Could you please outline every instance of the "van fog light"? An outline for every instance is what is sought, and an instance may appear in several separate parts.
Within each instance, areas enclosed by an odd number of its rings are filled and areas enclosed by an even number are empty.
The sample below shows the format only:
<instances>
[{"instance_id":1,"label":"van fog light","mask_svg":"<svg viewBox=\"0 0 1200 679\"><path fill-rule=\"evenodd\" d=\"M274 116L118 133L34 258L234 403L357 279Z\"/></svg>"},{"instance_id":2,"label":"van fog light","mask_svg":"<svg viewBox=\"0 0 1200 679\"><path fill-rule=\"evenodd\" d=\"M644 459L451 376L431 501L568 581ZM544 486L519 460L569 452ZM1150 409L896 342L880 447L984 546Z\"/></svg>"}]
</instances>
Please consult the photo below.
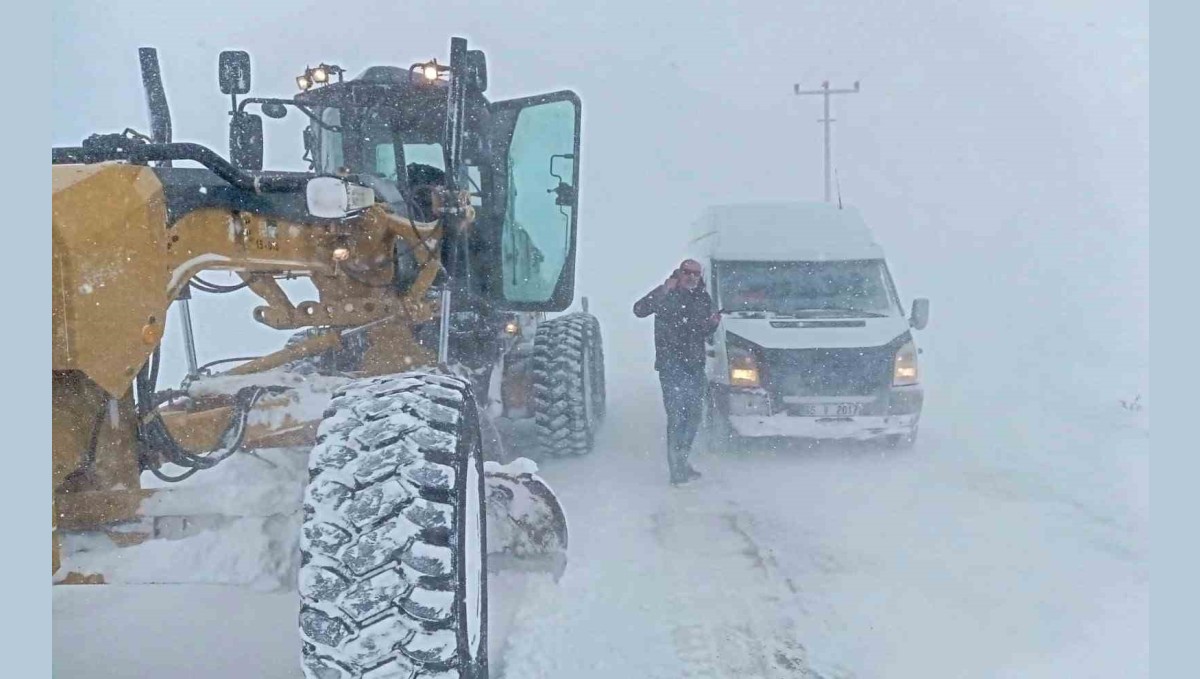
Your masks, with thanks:
<instances>
[{"instance_id":1,"label":"van fog light","mask_svg":"<svg viewBox=\"0 0 1200 679\"><path fill-rule=\"evenodd\" d=\"M760 386L757 361L753 352L747 348L738 344L730 343L727 349L730 385L737 387L756 387Z\"/></svg>"},{"instance_id":2,"label":"van fog light","mask_svg":"<svg viewBox=\"0 0 1200 679\"><path fill-rule=\"evenodd\" d=\"M731 382L737 386L757 386L758 382L758 375L756 369L752 368L732 368L730 375Z\"/></svg>"}]
</instances>

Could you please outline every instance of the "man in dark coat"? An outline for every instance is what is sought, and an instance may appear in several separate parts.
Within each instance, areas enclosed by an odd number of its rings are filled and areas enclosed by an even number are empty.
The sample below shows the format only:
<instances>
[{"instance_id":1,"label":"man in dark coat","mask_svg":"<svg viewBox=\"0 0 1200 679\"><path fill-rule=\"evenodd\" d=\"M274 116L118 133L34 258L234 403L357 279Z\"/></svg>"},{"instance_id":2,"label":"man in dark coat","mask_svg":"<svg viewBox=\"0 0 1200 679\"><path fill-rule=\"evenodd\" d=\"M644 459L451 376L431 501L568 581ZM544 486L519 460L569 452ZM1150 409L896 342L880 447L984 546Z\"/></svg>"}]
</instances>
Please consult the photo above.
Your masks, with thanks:
<instances>
[{"instance_id":1,"label":"man in dark coat","mask_svg":"<svg viewBox=\"0 0 1200 679\"><path fill-rule=\"evenodd\" d=\"M647 294L634 305L634 314L640 318L655 314L656 369L659 373L667 419L668 464L671 484L685 483L701 476L688 462L688 456L700 423L705 389L705 342L719 324L719 314L715 312L711 297L705 288L701 263L687 258L665 282Z\"/></svg>"}]
</instances>

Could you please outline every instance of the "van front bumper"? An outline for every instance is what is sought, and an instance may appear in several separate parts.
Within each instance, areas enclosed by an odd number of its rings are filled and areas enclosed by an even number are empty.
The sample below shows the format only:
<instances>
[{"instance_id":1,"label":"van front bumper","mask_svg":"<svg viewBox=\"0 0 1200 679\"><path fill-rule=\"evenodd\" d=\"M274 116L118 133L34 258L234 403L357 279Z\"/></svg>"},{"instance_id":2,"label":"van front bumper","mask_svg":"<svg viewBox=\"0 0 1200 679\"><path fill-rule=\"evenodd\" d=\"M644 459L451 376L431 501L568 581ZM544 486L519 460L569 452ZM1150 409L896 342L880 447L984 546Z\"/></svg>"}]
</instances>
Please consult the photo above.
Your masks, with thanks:
<instances>
[{"instance_id":1,"label":"van front bumper","mask_svg":"<svg viewBox=\"0 0 1200 679\"><path fill-rule=\"evenodd\" d=\"M864 416L840 418L818 418L779 414L770 416L729 416L730 425L740 437L791 437L795 438L867 440L896 435L908 436L915 433L919 415L907 415L876 417Z\"/></svg>"},{"instance_id":2,"label":"van front bumper","mask_svg":"<svg viewBox=\"0 0 1200 679\"><path fill-rule=\"evenodd\" d=\"M762 390L730 389L728 393L728 419L732 429L741 437L781 437L866 440L892 436L912 436L918 425L923 404L923 390L918 386L888 388L870 397L812 397L801 399L773 398ZM840 416L833 411L819 416L811 416L812 406L821 407L826 405L853 404L857 414Z\"/></svg>"}]
</instances>

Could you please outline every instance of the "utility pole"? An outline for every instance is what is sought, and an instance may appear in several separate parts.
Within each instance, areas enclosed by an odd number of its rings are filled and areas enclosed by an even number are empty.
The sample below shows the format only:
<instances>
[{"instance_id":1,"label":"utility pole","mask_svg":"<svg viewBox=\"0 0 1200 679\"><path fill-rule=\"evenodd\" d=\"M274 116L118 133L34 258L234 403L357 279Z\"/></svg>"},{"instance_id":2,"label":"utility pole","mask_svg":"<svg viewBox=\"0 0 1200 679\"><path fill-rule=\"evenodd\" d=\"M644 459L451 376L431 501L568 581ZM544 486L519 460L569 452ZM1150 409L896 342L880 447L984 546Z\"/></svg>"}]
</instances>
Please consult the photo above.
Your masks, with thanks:
<instances>
[{"instance_id":1,"label":"utility pole","mask_svg":"<svg viewBox=\"0 0 1200 679\"><path fill-rule=\"evenodd\" d=\"M794 95L823 95L824 101L824 118L818 121L824 123L824 196L825 202L831 202L831 131L830 124L833 120L830 115L830 95L859 93L859 82L855 80L853 89L830 90L829 81L823 81L822 89L801 91L799 84L794 85Z\"/></svg>"}]
</instances>

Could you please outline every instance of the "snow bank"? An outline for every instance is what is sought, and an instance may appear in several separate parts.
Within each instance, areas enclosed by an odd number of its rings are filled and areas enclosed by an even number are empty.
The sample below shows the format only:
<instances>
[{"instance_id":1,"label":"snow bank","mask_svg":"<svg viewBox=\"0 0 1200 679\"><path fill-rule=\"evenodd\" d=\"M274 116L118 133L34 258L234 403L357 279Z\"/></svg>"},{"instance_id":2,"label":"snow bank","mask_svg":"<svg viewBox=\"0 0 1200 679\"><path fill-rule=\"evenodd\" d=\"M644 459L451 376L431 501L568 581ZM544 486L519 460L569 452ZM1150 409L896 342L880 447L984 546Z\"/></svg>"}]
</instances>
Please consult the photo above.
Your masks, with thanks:
<instances>
[{"instance_id":1,"label":"snow bank","mask_svg":"<svg viewBox=\"0 0 1200 679\"><path fill-rule=\"evenodd\" d=\"M142 487L161 489L143 502L138 512L145 518L130 529L138 533L154 529L161 536L139 544L119 548L102 534L66 535L63 542L64 555L59 577L71 572L102 574L108 583L172 583L235 584L261 590L293 589L299 564L298 537L301 519L300 500L307 477L307 449L268 449L254 454L238 453L210 470L205 470L178 484L163 483L147 471L142 478Z\"/></svg>"}]
</instances>

